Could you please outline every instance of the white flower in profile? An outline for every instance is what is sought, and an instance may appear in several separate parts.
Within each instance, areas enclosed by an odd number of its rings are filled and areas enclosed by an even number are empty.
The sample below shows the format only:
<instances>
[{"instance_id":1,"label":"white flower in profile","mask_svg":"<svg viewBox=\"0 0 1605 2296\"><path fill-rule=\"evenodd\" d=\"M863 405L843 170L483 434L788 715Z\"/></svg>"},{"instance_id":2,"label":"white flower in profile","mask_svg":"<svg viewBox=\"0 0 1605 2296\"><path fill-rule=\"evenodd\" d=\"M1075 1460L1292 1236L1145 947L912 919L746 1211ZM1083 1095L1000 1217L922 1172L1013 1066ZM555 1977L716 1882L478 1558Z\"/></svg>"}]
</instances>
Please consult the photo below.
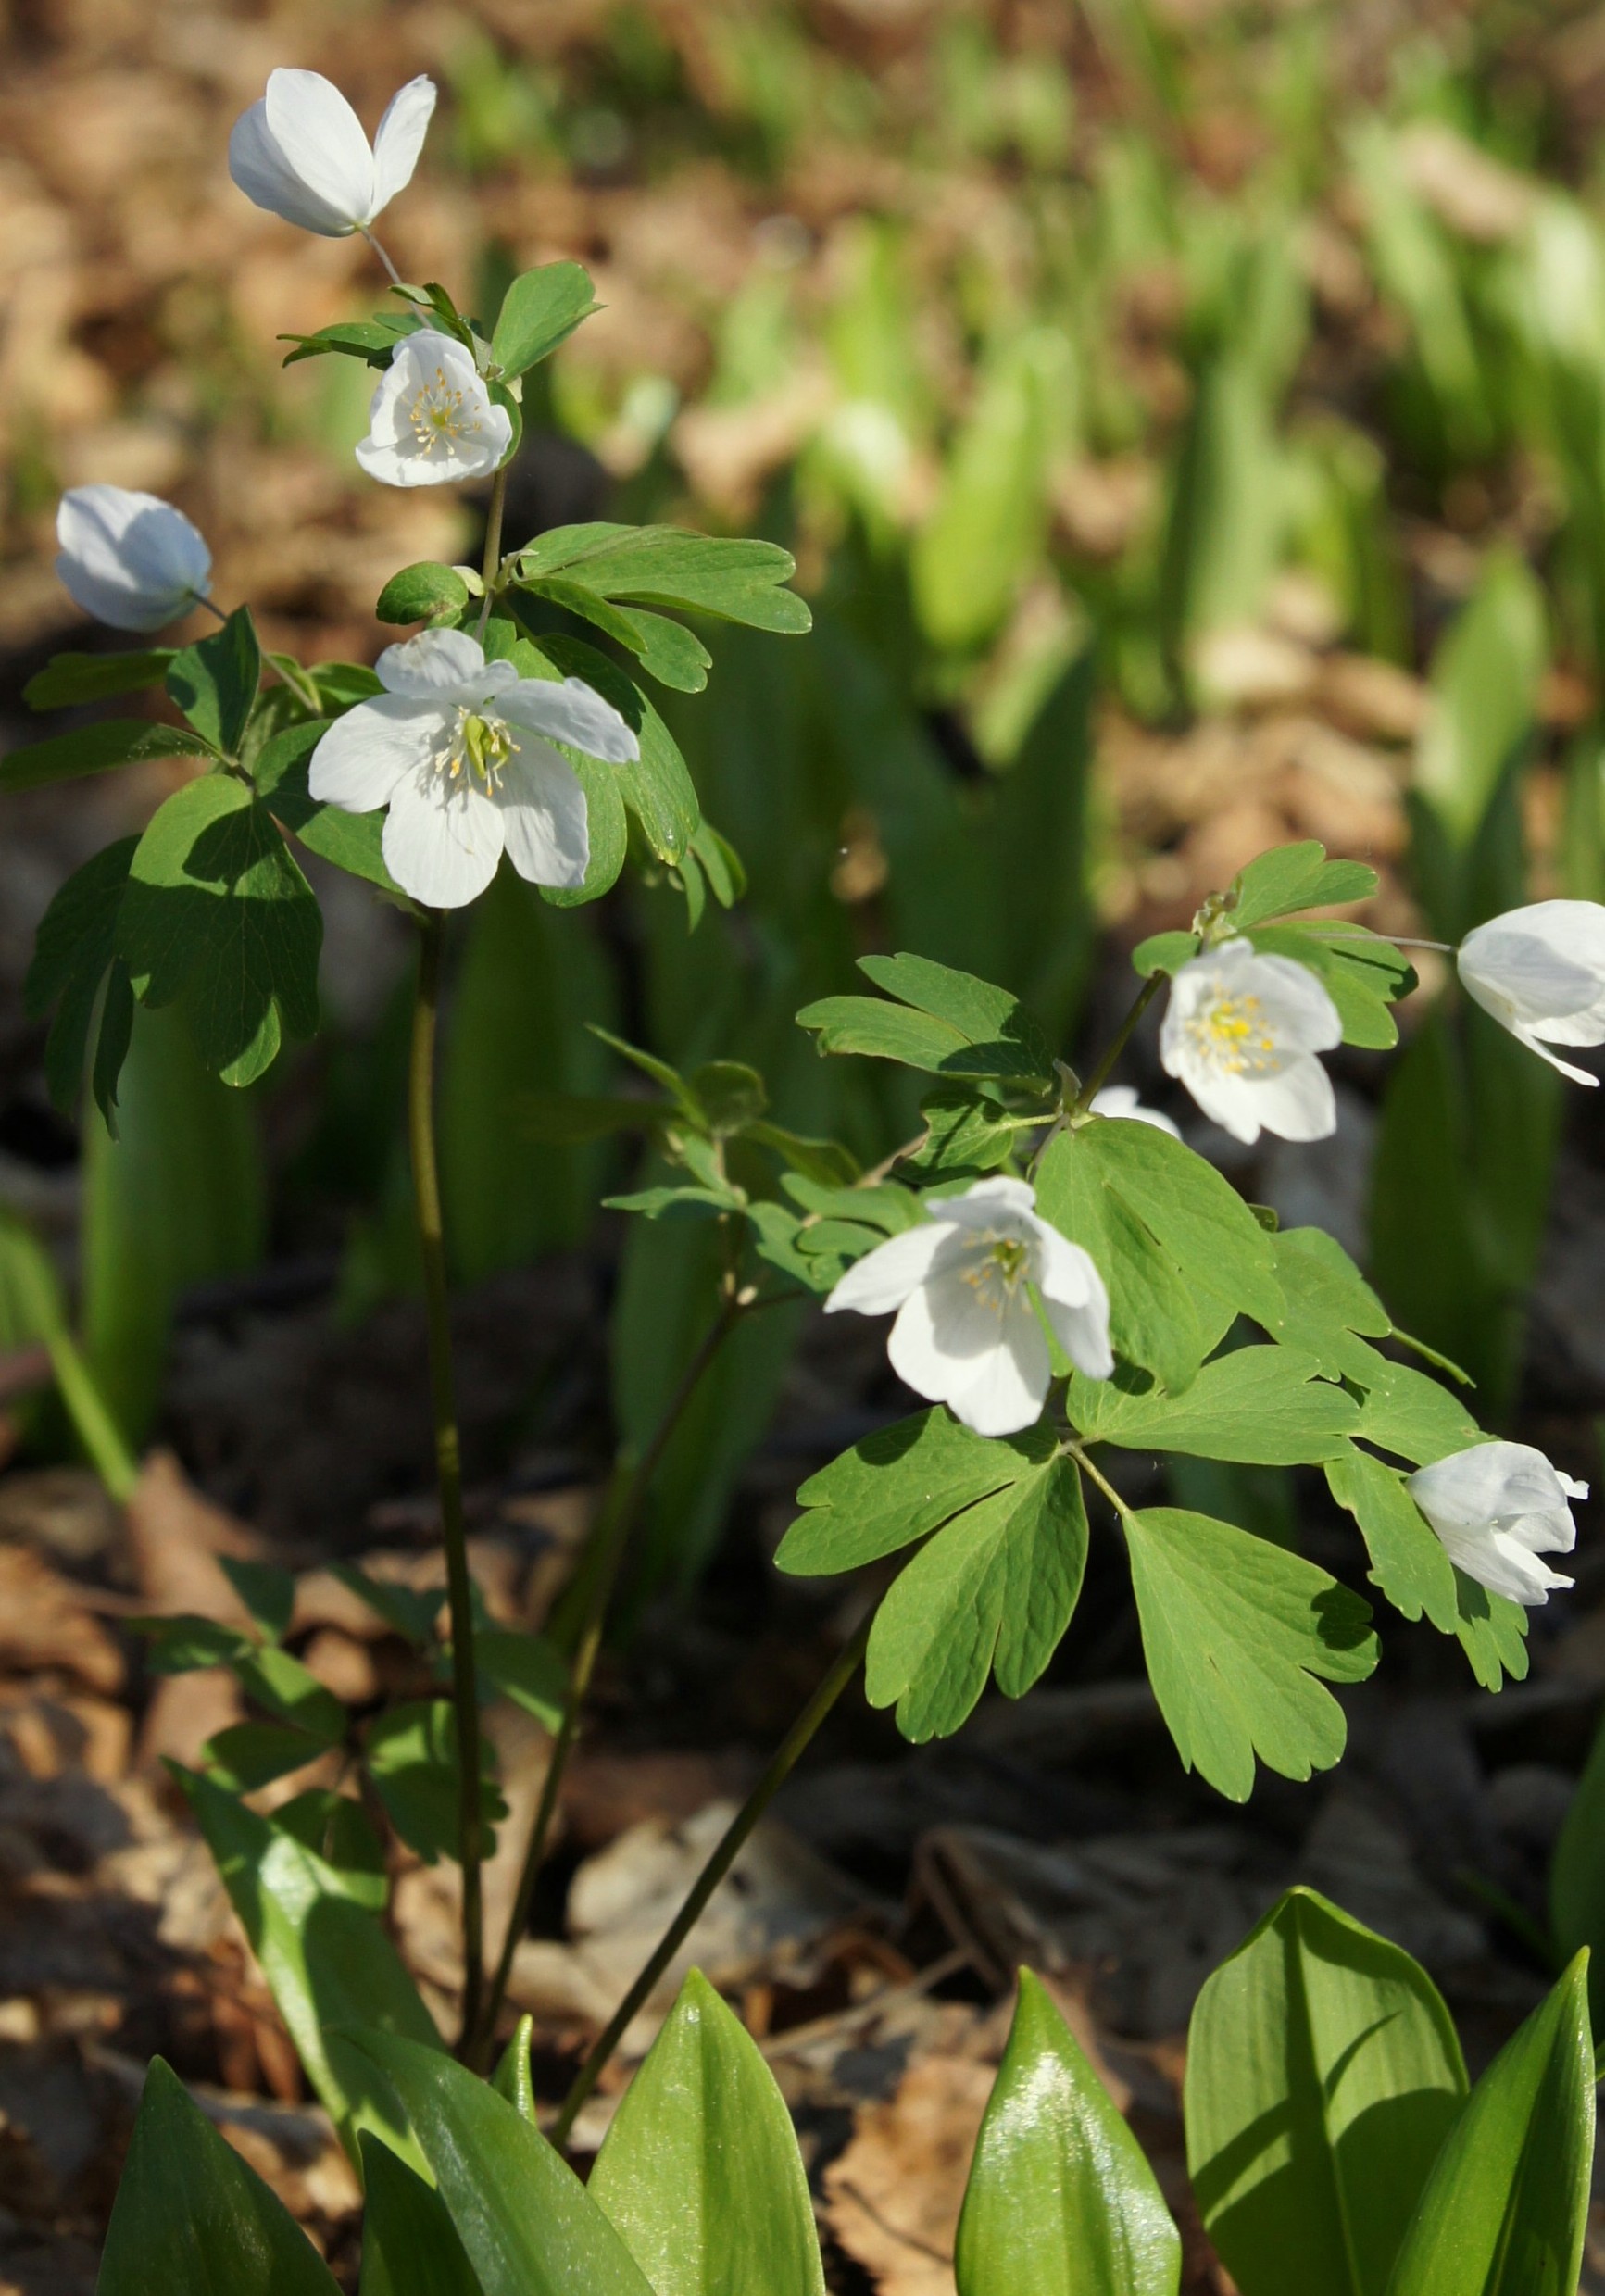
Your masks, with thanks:
<instances>
[{"instance_id":1,"label":"white flower in profile","mask_svg":"<svg viewBox=\"0 0 1605 2296\"><path fill-rule=\"evenodd\" d=\"M1035 1302L1069 1359L1088 1376L1106 1379L1112 1372L1107 1289L1091 1257L1035 1213L1034 1188L1022 1180L1000 1176L977 1182L962 1194L929 1204L929 1218L871 1250L843 1275L825 1302L827 1313L849 1309L870 1316L897 1311L887 1347L891 1364L907 1385L931 1400L946 1403L961 1422L984 1436L1003 1436L1031 1426L1040 1415L1051 1377L1049 1351Z\"/></svg>"},{"instance_id":2,"label":"white flower in profile","mask_svg":"<svg viewBox=\"0 0 1605 2296\"><path fill-rule=\"evenodd\" d=\"M313 753L307 784L313 798L357 813L388 807L382 848L392 877L415 900L446 909L469 903L491 883L504 849L519 873L533 884L574 888L583 883L589 859L586 798L572 766L550 743L556 739L610 763L633 759L640 754L636 736L621 716L583 680L523 680L510 662L487 659L475 638L453 630L427 630L382 652L375 670L386 690L337 719Z\"/></svg>"},{"instance_id":3,"label":"white flower in profile","mask_svg":"<svg viewBox=\"0 0 1605 2296\"><path fill-rule=\"evenodd\" d=\"M1527 1445L1498 1440L1473 1446L1423 1468L1408 1478L1407 1488L1459 1569L1488 1589L1529 1607L1545 1604L1551 1588L1572 1587L1574 1580L1552 1572L1539 1557L1546 1552L1571 1553L1575 1544L1575 1528L1568 1501L1588 1497L1588 1486L1559 1473L1541 1451Z\"/></svg>"},{"instance_id":4,"label":"white flower in profile","mask_svg":"<svg viewBox=\"0 0 1605 2296\"><path fill-rule=\"evenodd\" d=\"M1475 928L1461 944L1457 960L1460 977L1470 996L1530 1049L1573 1081L1597 1086L1600 1078L1555 1056L1549 1046L1590 1047L1605 1042L1605 906L1582 899L1550 899L1510 911Z\"/></svg>"},{"instance_id":5,"label":"white flower in profile","mask_svg":"<svg viewBox=\"0 0 1605 2296\"><path fill-rule=\"evenodd\" d=\"M493 401L468 349L454 338L426 328L401 338L370 403L369 433L355 448L362 470L382 483L402 487L433 484L488 475L498 468L512 440L510 414Z\"/></svg>"},{"instance_id":6,"label":"white flower in profile","mask_svg":"<svg viewBox=\"0 0 1605 2296\"><path fill-rule=\"evenodd\" d=\"M56 574L76 603L91 615L117 630L151 632L180 617L208 594L212 558L204 538L184 514L157 496L107 484L94 484L69 490L58 506Z\"/></svg>"},{"instance_id":7,"label":"white flower in profile","mask_svg":"<svg viewBox=\"0 0 1605 2296\"><path fill-rule=\"evenodd\" d=\"M1102 1087L1093 1098L1089 1105L1091 1112L1104 1117L1138 1122L1162 1131L1178 1139L1182 1136L1178 1126L1169 1116L1142 1103L1135 1088L1129 1085L1112 1085Z\"/></svg>"},{"instance_id":8,"label":"white flower in profile","mask_svg":"<svg viewBox=\"0 0 1605 2296\"><path fill-rule=\"evenodd\" d=\"M1251 1146L1264 1130L1294 1142L1323 1138L1335 1131L1335 1103L1330 1080L1316 1055L1341 1042L1342 1023L1326 988L1312 971L1285 956L1259 954L1247 938L1234 937L1183 965L1174 977L1160 1038L1161 1062L1167 1073L1180 1080L1205 1114L1237 1139Z\"/></svg>"},{"instance_id":9,"label":"white flower in profile","mask_svg":"<svg viewBox=\"0 0 1605 2296\"><path fill-rule=\"evenodd\" d=\"M320 73L281 68L270 73L265 95L240 116L230 136L229 165L233 182L257 206L307 231L332 238L367 230L412 177L436 101L433 82L420 75L401 88L387 106L371 147L357 115L344 94Z\"/></svg>"}]
</instances>

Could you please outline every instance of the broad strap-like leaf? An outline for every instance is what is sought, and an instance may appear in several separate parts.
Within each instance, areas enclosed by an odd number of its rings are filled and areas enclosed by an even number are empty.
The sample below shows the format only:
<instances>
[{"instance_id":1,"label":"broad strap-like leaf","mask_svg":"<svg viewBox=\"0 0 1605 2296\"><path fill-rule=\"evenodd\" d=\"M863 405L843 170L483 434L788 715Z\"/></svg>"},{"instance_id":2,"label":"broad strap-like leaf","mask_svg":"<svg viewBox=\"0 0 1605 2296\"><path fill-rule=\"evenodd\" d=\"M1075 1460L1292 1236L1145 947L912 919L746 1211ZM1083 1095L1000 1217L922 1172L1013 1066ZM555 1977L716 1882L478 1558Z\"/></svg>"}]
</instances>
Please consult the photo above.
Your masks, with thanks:
<instances>
[{"instance_id":1,"label":"broad strap-like leaf","mask_svg":"<svg viewBox=\"0 0 1605 2296\"><path fill-rule=\"evenodd\" d=\"M1386 2296L1576 2296L1587 2215L1595 2135L1595 2064L1587 2002L1586 1955L1580 1953L1479 2080L1438 2155L1406 2233Z\"/></svg>"},{"instance_id":2,"label":"broad strap-like leaf","mask_svg":"<svg viewBox=\"0 0 1605 2296\"><path fill-rule=\"evenodd\" d=\"M369 2132L364 2132L360 2147L364 2198L360 2296L481 2296L479 2283L440 2195L425 2179Z\"/></svg>"},{"instance_id":3,"label":"broad strap-like leaf","mask_svg":"<svg viewBox=\"0 0 1605 2296\"><path fill-rule=\"evenodd\" d=\"M107 2236L96 2296L336 2296L336 2283L307 2238L275 2194L215 2129L167 2064L159 2056L151 2063Z\"/></svg>"},{"instance_id":4,"label":"broad strap-like leaf","mask_svg":"<svg viewBox=\"0 0 1605 2296\"><path fill-rule=\"evenodd\" d=\"M1163 1508L1122 1515L1149 1678L1181 1758L1229 1800L1244 1801L1253 1789L1256 1754L1269 1768L1298 1781L1336 1763L1346 1742L1345 1716L1322 1682L1359 1682L1373 1670L1379 1654L1368 1604L1312 1563L1226 1524L1185 1510Z\"/></svg>"},{"instance_id":5,"label":"broad strap-like leaf","mask_svg":"<svg viewBox=\"0 0 1605 2296\"><path fill-rule=\"evenodd\" d=\"M1068 1400L1069 1415L1089 1438L1143 1450L1174 1450L1192 1456L1265 1465L1319 1463L1343 1454L1349 1436L1360 1431L1360 1407L1343 1387L1319 1378L1316 1360L1286 1348L1265 1345L1239 1349L1208 1362L1183 1394L1174 1398L1153 1386L1144 1391L1122 1377L1098 1382L1076 1374Z\"/></svg>"},{"instance_id":6,"label":"broad strap-like leaf","mask_svg":"<svg viewBox=\"0 0 1605 2296\"><path fill-rule=\"evenodd\" d=\"M787 2107L752 2038L699 1973L694 1970L614 2116L589 2180L588 2193L607 2214L658 2296L823 2296L824 2281L808 2184Z\"/></svg>"},{"instance_id":7,"label":"broad strap-like leaf","mask_svg":"<svg viewBox=\"0 0 1605 2296\"><path fill-rule=\"evenodd\" d=\"M103 721L32 744L14 747L0 760L0 794L26 790L110 770L128 763L182 756L207 757L212 754L201 737L190 729L153 723L146 720L115 720Z\"/></svg>"},{"instance_id":8,"label":"broad strap-like leaf","mask_svg":"<svg viewBox=\"0 0 1605 2296\"><path fill-rule=\"evenodd\" d=\"M1039 1980L1023 1969L1009 2036L977 2139L958 2232L955 2265L958 2296L1176 2296L1181 2268L1180 2236L1144 2152Z\"/></svg>"},{"instance_id":9,"label":"broad strap-like leaf","mask_svg":"<svg viewBox=\"0 0 1605 2296\"><path fill-rule=\"evenodd\" d=\"M433 2020L381 1922L305 1842L250 1810L232 1792L174 1765L174 1775L187 1796L308 2078L353 2156L363 2127L411 2159L404 2115L385 2079L346 2037L354 2026L399 2033L426 2052L442 2047Z\"/></svg>"},{"instance_id":10,"label":"broad strap-like leaf","mask_svg":"<svg viewBox=\"0 0 1605 2296\"><path fill-rule=\"evenodd\" d=\"M220 629L176 654L167 671L166 689L169 697L207 742L228 757L236 756L261 683L262 656L249 608L236 608Z\"/></svg>"},{"instance_id":11,"label":"broad strap-like leaf","mask_svg":"<svg viewBox=\"0 0 1605 2296\"><path fill-rule=\"evenodd\" d=\"M278 1053L282 1023L301 1036L314 1033L318 1018L317 973L322 927L319 904L267 809L241 781L219 773L193 782L164 802L138 842L119 915L117 943L141 998L154 1007L179 1000L204 1062L230 1085L244 1085L263 1073Z\"/></svg>"},{"instance_id":12,"label":"broad strap-like leaf","mask_svg":"<svg viewBox=\"0 0 1605 2296\"><path fill-rule=\"evenodd\" d=\"M1549 1907L1551 1930L1561 1951L1568 1955L1588 1948L1591 2011L1596 2028L1605 2028L1605 1720L1600 1721L1555 1848L1549 1875Z\"/></svg>"},{"instance_id":13,"label":"broad strap-like leaf","mask_svg":"<svg viewBox=\"0 0 1605 2296\"><path fill-rule=\"evenodd\" d=\"M1430 1978L1410 1956L1307 1888L1289 1891L1204 1986L1192 2016L1186 2062L1185 2116L1189 2169L1204 2226L1244 2296L1384 2296L1398 2248L1440 2146L1459 2115L1468 2085L1453 2022Z\"/></svg>"},{"instance_id":14,"label":"broad strap-like leaf","mask_svg":"<svg viewBox=\"0 0 1605 2296\"><path fill-rule=\"evenodd\" d=\"M386 2035L369 2034L362 2043L406 2107L412 2130L485 2296L653 2296L652 2289L608 2217L548 2141L493 2088L443 2054Z\"/></svg>"}]
</instances>

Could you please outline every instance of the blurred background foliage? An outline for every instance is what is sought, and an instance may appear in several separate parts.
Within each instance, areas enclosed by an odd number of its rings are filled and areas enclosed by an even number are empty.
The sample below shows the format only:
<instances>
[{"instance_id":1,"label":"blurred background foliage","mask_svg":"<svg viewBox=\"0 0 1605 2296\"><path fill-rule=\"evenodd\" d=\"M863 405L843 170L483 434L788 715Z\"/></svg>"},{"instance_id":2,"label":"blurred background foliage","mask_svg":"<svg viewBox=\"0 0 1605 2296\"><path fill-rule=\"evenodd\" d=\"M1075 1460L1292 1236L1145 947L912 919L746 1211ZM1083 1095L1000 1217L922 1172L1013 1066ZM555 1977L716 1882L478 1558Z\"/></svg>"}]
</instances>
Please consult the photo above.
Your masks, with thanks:
<instances>
[{"instance_id":1,"label":"blurred background foliage","mask_svg":"<svg viewBox=\"0 0 1605 2296\"><path fill-rule=\"evenodd\" d=\"M755 1063L782 1121L877 1160L916 1125L904 1084L863 1062L819 1062L792 1016L871 951L909 947L1017 988L1069 1056L1122 1000L1122 956L1278 838L1313 834L1385 872L1367 922L1446 938L1524 897L1605 894L1600 683L1605 646L1605 16L1591 6L1438 0L488 0L477 6L11 0L0 123L4 712L16 738L20 684L56 645L85 642L49 569L59 487L103 479L171 495L212 539L219 597L251 599L273 646L370 659L373 596L397 564L477 549L477 505L368 487L351 462L370 379L345 360L280 370L272 338L374 308L382 282L360 244L307 240L250 208L226 179L227 127L277 63L313 65L341 82L369 122L410 72L432 71L444 98L419 179L383 221L402 272L495 295L528 263L579 256L608 307L541 370L508 514L511 540L578 517L665 518L784 540L817 613L807 642L716 629L708 692L663 701L710 814L745 859L747 897L695 927L675 885L624 883L593 911L556 912L506 878L458 930L442 1148L458 1277L481 1287L553 1254L587 1255L609 1298L612 1431L638 1446L712 1310L706 1233L596 1219L618 1149L536 1144L524 1113L533 1095L618 1085L595 1021L686 1065L718 1055ZM43 1111L37 1030L6 1006L0 1189L72 1256L84 1344L136 1439L160 1423L167 1332L207 1286L308 1289L354 1330L411 1285L401 1117L406 933L357 886L326 883L325 1032L242 1101L190 1072L171 1027L141 1013L119 1138L57 1136ZM1565 1156L1549 1073L1452 1000L1429 954L1400 1059L1348 1058L1337 1147L1233 1165L1250 1190L1324 1221L1364 1254L1401 1321L1472 1371L1494 1423L1519 1406L1530 1302ZM793 1363L796 1325L759 1317L730 1348L659 1477L657 1575L694 1575ZM15 988L36 918L66 867L169 786L157 767L115 791L14 802L0 859L0 969ZM582 1381L549 1364L508 1419L522 1443L602 1442ZM1605 1376L1605 1323L1578 1299L1546 1400Z\"/></svg>"}]
</instances>

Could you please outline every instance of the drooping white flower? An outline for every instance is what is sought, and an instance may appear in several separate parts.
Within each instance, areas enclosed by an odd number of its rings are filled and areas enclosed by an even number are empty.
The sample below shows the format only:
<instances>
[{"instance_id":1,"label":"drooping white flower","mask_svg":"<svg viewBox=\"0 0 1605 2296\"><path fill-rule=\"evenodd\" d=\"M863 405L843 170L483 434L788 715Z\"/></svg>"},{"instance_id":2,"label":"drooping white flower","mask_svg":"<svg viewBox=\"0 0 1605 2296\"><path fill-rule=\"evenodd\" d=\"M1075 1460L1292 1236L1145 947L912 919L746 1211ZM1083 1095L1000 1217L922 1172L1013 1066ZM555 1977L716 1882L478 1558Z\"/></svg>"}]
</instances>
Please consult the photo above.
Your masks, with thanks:
<instances>
[{"instance_id":1,"label":"drooping white flower","mask_svg":"<svg viewBox=\"0 0 1605 2296\"><path fill-rule=\"evenodd\" d=\"M356 446L357 461L372 478L399 488L433 484L488 475L499 466L512 440L510 414L492 400L470 351L454 338L429 329L401 337L370 406L370 433Z\"/></svg>"},{"instance_id":2,"label":"drooping white flower","mask_svg":"<svg viewBox=\"0 0 1605 2296\"><path fill-rule=\"evenodd\" d=\"M1457 960L1460 977L1471 997L1529 1048L1573 1081L1597 1086L1599 1077L1555 1056L1549 1045L1585 1047L1605 1043L1605 906L1581 899L1551 899L1517 909L1475 928L1461 944Z\"/></svg>"},{"instance_id":3,"label":"drooping white flower","mask_svg":"<svg viewBox=\"0 0 1605 2296\"><path fill-rule=\"evenodd\" d=\"M1259 954L1247 938L1235 937L1182 966L1173 980L1160 1039L1161 1065L1182 1082L1204 1113L1246 1145L1255 1143L1262 1129L1288 1140L1306 1141L1327 1136L1335 1130L1335 1106L1332 1085L1316 1055L1339 1044L1343 1026L1329 994L1313 971L1285 956Z\"/></svg>"},{"instance_id":4,"label":"drooping white flower","mask_svg":"<svg viewBox=\"0 0 1605 2296\"><path fill-rule=\"evenodd\" d=\"M270 74L265 95L240 116L230 136L229 163L232 181L255 204L309 232L331 237L366 230L412 177L437 98L434 84L426 77L415 78L397 92L385 110L371 147L354 109L341 92L322 75L308 70L279 69Z\"/></svg>"},{"instance_id":5,"label":"drooping white flower","mask_svg":"<svg viewBox=\"0 0 1605 2296\"><path fill-rule=\"evenodd\" d=\"M977 1182L961 1195L930 1204L930 1218L877 1247L847 1271L826 1299L826 1312L851 1310L870 1316L897 1311L887 1347L891 1364L907 1385L931 1400L947 1403L959 1419L983 1436L1003 1436L1033 1425L1040 1414L1051 1376L1048 1348L1033 1293L1065 1354L1087 1375L1103 1379L1112 1373L1107 1290L1091 1257L1035 1213L1034 1188L1024 1181L1001 1175Z\"/></svg>"},{"instance_id":6,"label":"drooping white flower","mask_svg":"<svg viewBox=\"0 0 1605 2296\"><path fill-rule=\"evenodd\" d=\"M1491 1590L1530 1607L1547 1603L1550 1588L1572 1587L1573 1579L1555 1574L1539 1557L1546 1552L1571 1553L1575 1544L1575 1527L1568 1501L1588 1497L1588 1486L1557 1471L1541 1450L1505 1440L1475 1445L1423 1468L1408 1478L1407 1487L1456 1565L1465 1574Z\"/></svg>"},{"instance_id":7,"label":"drooping white flower","mask_svg":"<svg viewBox=\"0 0 1605 2296\"><path fill-rule=\"evenodd\" d=\"M94 618L117 629L147 633L177 619L209 593L211 557L204 538L184 514L157 496L107 484L94 484L69 490L58 506L56 574L76 603Z\"/></svg>"},{"instance_id":8,"label":"drooping white flower","mask_svg":"<svg viewBox=\"0 0 1605 2296\"><path fill-rule=\"evenodd\" d=\"M1112 1085L1102 1087L1093 1098L1089 1105L1091 1111L1100 1116L1143 1123L1178 1138L1182 1136L1178 1126L1169 1116L1142 1103L1135 1088L1129 1085Z\"/></svg>"},{"instance_id":9,"label":"drooping white flower","mask_svg":"<svg viewBox=\"0 0 1605 2296\"><path fill-rule=\"evenodd\" d=\"M615 764L639 756L637 738L623 718L584 682L523 680L507 660L487 661L479 642L460 631L427 630L382 652L375 670L386 690L337 719L313 753L307 784L313 798L358 813L388 807L382 850L393 878L412 897L433 908L464 906L490 885L504 849L520 874L536 885L573 887L583 883L589 858L586 799L575 772L545 735Z\"/></svg>"}]
</instances>

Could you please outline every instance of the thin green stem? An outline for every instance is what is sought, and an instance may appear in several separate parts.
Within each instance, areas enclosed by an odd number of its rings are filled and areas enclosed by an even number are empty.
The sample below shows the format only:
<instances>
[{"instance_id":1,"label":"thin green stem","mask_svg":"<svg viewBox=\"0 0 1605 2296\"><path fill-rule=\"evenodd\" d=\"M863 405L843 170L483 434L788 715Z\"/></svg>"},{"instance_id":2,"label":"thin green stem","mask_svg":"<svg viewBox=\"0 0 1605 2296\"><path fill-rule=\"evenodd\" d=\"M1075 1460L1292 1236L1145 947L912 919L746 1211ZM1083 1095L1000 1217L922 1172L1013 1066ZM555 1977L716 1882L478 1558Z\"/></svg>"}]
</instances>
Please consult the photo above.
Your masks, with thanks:
<instances>
[{"instance_id":1,"label":"thin green stem","mask_svg":"<svg viewBox=\"0 0 1605 2296\"><path fill-rule=\"evenodd\" d=\"M579 2112L632 2022L646 2001L778 1790L855 1675L867 1647L875 1614L872 1606L821 1680L717 1846L662 1938L583 2064L549 2132L555 2146L565 2143Z\"/></svg>"},{"instance_id":2,"label":"thin green stem","mask_svg":"<svg viewBox=\"0 0 1605 2296\"><path fill-rule=\"evenodd\" d=\"M445 932L444 912L424 910L412 1026L408 1091L408 1123L417 1223L423 1273L438 1488L446 1562L452 1643L452 1693L457 1723L459 1777L458 1849L462 1872L463 1985L462 2032L465 2042L477 2031L483 1988L480 1731L475 1674L472 1607L462 1499L460 1439L454 1395L446 1268L434 1128L434 1068Z\"/></svg>"},{"instance_id":3,"label":"thin green stem","mask_svg":"<svg viewBox=\"0 0 1605 2296\"><path fill-rule=\"evenodd\" d=\"M1085 1114L1097 1094L1105 1085L1146 1011L1157 994L1166 976L1156 972L1146 981L1112 1040L1088 1079L1082 1087L1071 1113Z\"/></svg>"},{"instance_id":4,"label":"thin green stem","mask_svg":"<svg viewBox=\"0 0 1605 2296\"><path fill-rule=\"evenodd\" d=\"M140 1467L74 1339L65 1327L57 1325L45 1336L45 1344L57 1388L89 1460L113 1499L120 1505L128 1503L140 1479Z\"/></svg>"},{"instance_id":5,"label":"thin green stem","mask_svg":"<svg viewBox=\"0 0 1605 2296\"><path fill-rule=\"evenodd\" d=\"M370 227L362 227L361 235L381 261L393 285L399 287L404 283L396 268L383 246Z\"/></svg>"},{"instance_id":6,"label":"thin green stem","mask_svg":"<svg viewBox=\"0 0 1605 2296\"><path fill-rule=\"evenodd\" d=\"M684 1411L729 1333L754 1301L751 1294L730 1289L682 1376L617 1502L606 1508L598 1521L594 1545L582 1562L585 1596L561 1723L550 1756L502 1949L470 2062L480 2060L492 2041L518 1946L527 1928L532 1901L565 1773L601 1646L606 1615L624 1554L666 1449Z\"/></svg>"},{"instance_id":7,"label":"thin green stem","mask_svg":"<svg viewBox=\"0 0 1605 2296\"><path fill-rule=\"evenodd\" d=\"M508 466L504 463L495 472L487 515L486 533L482 562L483 596L475 634L483 640L493 601L493 584L499 571Z\"/></svg>"},{"instance_id":8,"label":"thin green stem","mask_svg":"<svg viewBox=\"0 0 1605 2296\"><path fill-rule=\"evenodd\" d=\"M1119 1491L1110 1484L1079 1442L1070 1438L1061 1447L1062 1451L1075 1460L1077 1464L1097 1487L1122 1520L1133 1512Z\"/></svg>"}]
</instances>

